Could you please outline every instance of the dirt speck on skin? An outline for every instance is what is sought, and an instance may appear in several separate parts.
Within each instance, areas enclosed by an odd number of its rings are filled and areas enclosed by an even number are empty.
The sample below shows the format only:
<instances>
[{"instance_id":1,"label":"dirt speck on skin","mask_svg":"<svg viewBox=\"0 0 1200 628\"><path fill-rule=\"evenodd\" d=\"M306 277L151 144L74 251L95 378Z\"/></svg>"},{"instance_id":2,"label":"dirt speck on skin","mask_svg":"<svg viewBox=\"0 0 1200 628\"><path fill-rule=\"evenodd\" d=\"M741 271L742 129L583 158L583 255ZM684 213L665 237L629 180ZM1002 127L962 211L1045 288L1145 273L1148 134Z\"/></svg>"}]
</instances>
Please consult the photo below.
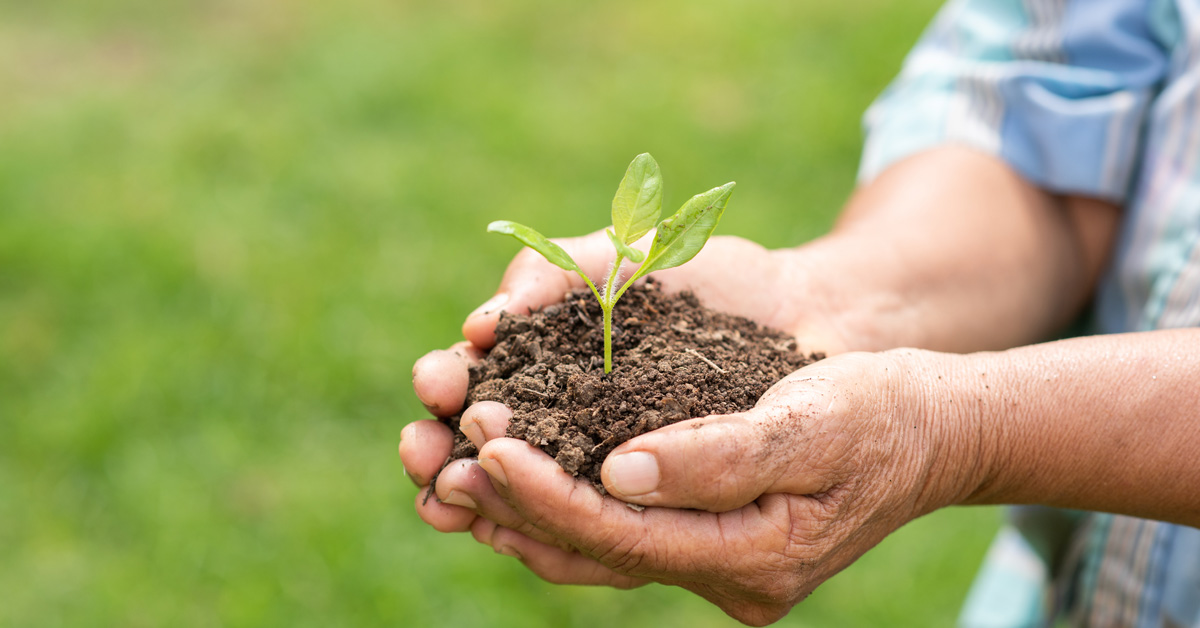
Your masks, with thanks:
<instances>
[{"instance_id":1,"label":"dirt speck on skin","mask_svg":"<svg viewBox=\"0 0 1200 628\"><path fill-rule=\"evenodd\" d=\"M551 455L567 473L589 479L603 493L599 470L606 456L618 445L640 434L690 418L749 410L770 386L792 372L825 356L799 354L793 337L742 318L703 308L692 293L664 294L654 282L629 289L614 308L613 372L603 374L603 336L601 311L592 294L585 290L573 292L560 304L551 305L529 316L503 314L497 327L497 344L483 360L471 368L467 405L486 400L502 402L514 411L506 436L523 439ZM452 459L474 456L477 450L458 429L460 414L446 420L456 434Z\"/></svg>"}]
</instances>

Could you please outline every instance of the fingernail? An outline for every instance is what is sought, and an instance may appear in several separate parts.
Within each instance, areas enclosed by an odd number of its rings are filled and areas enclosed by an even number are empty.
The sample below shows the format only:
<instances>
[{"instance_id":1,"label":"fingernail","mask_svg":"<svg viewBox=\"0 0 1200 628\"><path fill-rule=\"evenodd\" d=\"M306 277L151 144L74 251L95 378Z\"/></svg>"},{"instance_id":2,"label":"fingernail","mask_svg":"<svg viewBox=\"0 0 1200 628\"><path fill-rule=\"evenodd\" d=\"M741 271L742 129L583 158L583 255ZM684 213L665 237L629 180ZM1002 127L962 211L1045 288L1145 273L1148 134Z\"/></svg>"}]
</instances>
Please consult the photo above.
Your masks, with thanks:
<instances>
[{"instance_id":1,"label":"fingernail","mask_svg":"<svg viewBox=\"0 0 1200 628\"><path fill-rule=\"evenodd\" d=\"M486 443L484 434L478 422L474 420L463 418L460 423L460 430L478 449Z\"/></svg>"},{"instance_id":2,"label":"fingernail","mask_svg":"<svg viewBox=\"0 0 1200 628\"><path fill-rule=\"evenodd\" d=\"M519 560L523 560L523 556L514 548L508 545L503 545L495 549L495 552L503 555L515 558Z\"/></svg>"},{"instance_id":3,"label":"fingernail","mask_svg":"<svg viewBox=\"0 0 1200 628\"><path fill-rule=\"evenodd\" d=\"M463 507L472 510L476 510L478 507L477 503L468 495L462 492L456 490L452 490L447 497L441 500L444 503Z\"/></svg>"},{"instance_id":4,"label":"fingernail","mask_svg":"<svg viewBox=\"0 0 1200 628\"><path fill-rule=\"evenodd\" d=\"M506 305L510 298L509 293L498 293L477 308L469 314L468 318L480 315L488 314Z\"/></svg>"},{"instance_id":5,"label":"fingernail","mask_svg":"<svg viewBox=\"0 0 1200 628\"><path fill-rule=\"evenodd\" d=\"M503 468L498 461L492 458L480 458L478 462L481 467L494 479L504 487L508 487L508 480Z\"/></svg>"},{"instance_id":6,"label":"fingernail","mask_svg":"<svg viewBox=\"0 0 1200 628\"><path fill-rule=\"evenodd\" d=\"M628 497L640 496L656 490L660 480L660 474L655 456L645 452L633 452L614 456L608 460L608 478L613 492Z\"/></svg>"}]
</instances>

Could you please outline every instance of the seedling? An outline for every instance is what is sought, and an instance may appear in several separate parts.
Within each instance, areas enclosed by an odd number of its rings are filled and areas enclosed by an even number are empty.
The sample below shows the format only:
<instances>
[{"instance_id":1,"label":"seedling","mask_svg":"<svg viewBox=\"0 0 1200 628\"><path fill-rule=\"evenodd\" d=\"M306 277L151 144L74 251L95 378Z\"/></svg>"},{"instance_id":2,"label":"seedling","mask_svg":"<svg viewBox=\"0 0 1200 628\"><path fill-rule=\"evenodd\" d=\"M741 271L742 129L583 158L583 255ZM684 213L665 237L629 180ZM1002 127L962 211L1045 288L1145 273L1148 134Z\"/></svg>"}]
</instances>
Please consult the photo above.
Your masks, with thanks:
<instances>
[{"instance_id":1,"label":"seedling","mask_svg":"<svg viewBox=\"0 0 1200 628\"><path fill-rule=\"evenodd\" d=\"M556 266L579 274L597 298L603 313L604 349L604 370L606 374L612 371L612 312L617 302L629 286L649 273L682 265L690 260L700 251L714 231L722 215L735 184L731 182L692 197L675 214L655 224L661 214L662 198L662 179L658 164L649 153L642 153L630 163L612 202L612 228L605 230L616 254L601 291L564 250L532 228L509 221L496 221L489 224L488 231L510 235L536 251ZM650 248L646 254L630 246L653 228L657 229ZM642 264L623 284L619 277L622 262L626 259Z\"/></svg>"}]
</instances>

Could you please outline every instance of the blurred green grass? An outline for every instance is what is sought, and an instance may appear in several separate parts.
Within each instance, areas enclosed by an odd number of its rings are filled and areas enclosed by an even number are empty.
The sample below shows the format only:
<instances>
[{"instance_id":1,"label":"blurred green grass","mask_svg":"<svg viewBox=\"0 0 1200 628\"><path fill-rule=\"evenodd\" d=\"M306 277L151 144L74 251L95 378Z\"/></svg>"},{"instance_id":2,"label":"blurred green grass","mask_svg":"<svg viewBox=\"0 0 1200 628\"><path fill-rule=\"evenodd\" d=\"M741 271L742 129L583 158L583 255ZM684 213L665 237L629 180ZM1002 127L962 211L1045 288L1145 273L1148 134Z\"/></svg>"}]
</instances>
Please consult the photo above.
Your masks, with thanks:
<instances>
[{"instance_id":1,"label":"blurred green grass","mask_svg":"<svg viewBox=\"0 0 1200 628\"><path fill-rule=\"evenodd\" d=\"M490 294L513 247L483 235L485 222L502 216L537 225L554 236L598 229L623 165L637 152L652 151L665 167L668 207L683 201L682 193L736 178L739 196L720 229L773 246L793 245L824 232L853 184L861 112L898 68L902 56L936 8L935 2L794 3L783 0L558 3L541 0L486 1L74 0L43 3L0 1L0 404L0 626L331 625L474 626L729 625L724 615L682 591L655 586L631 592L546 585L465 536L438 535L417 520L394 448L403 424L423 414L409 387L409 367L422 352L454 342L461 317ZM997 521L993 509L957 509L915 522L818 590L782 626L949 625Z\"/></svg>"}]
</instances>

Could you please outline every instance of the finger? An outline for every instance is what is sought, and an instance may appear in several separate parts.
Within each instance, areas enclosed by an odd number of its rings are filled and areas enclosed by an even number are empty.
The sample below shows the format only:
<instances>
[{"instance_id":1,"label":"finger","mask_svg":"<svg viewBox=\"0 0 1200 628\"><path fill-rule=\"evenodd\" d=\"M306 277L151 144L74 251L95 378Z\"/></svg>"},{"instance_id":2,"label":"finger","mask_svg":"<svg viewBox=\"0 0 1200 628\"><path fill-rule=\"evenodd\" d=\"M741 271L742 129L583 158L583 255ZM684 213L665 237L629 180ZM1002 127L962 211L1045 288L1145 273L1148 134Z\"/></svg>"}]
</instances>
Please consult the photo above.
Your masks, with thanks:
<instances>
[{"instance_id":1,"label":"finger","mask_svg":"<svg viewBox=\"0 0 1200 628\"><path fill-rule=\"evenodd\" d=\"M398 447L401 460L406 472L419 487L427 486L437 474L451 453L454 437L447 426L435 420L420 420L408 424L401 430L401 440Z\"/></svg>"},{"instance_id":2,"label":"finger","mask_svg":"<svg viewBox=\"0 0 1200 628\"><path fill-rule=\"evenodd\" d=\"M463 357L469 366L473 366L487 356L485 352L468 341L463 340L456 343L451 346L449 350Z\"/></svg>"},{"instance_id":3,"label":"finger","mask_svg":"<svg viewBox=\"0 0 1200 628\"><path fill-rule=\"evenodd\" d=\"M722 512L739 508L752 502L778 481L786 469L786 459L769 454L767 440L759 424L743 414L689 420L645 434L624 444L613 451L602 465L601 477L607 491L617 499L645 506L665 506Z\"/></svg>"},{"instance_id":4,"label":"finger","mask_svg":"<svg viewBox=\"0 0 1200 628\"><path fill-rule=\"evenodd\" d=\"M720 518L726 515L658 508L636 512L623 503L602 496L585 481L572 479L549 456L520 440L503 438L489 441L480 452L480 465L490 476L497 491L523 518L554 537L563 540L618 573L640 577L662 578L709 570L727 570L731 564L743 562L747 556L759 553L756 539L783 546L787 529L778 519L786 514L774 513L771 522L754 506L730 514L723 524Z\"/></svg>"},{"instance_id":5,"label":"finger","mask_svg":"<svg viewBox=\"0 0 1200 628\"><path fill-rule=\"evenodd\" d=\"M539 577L553 584L597 585L625 589L633 588L647 584L649 580L619 574L597 562L578 553L540 542L522 534L481 518L471 528L472 534L479 542L490 546L498 553L517 558Z\"/></svg>"},{"instance_id":6,"label":"finger","mask_svg":"<svg viewBox=\"0 0 1200 628\"><path fill-rule=\"evenodd\" d=\"M420 518L436 530L447 533L467 531L477 517L476 513L466 508L442 502L426 488L418 492L415 501L415 508Z\"/></svg>"},{"instance_id":7,"label":"finger","mask_svg":"<svg viewBox=\"0 0 1200 628\"><path fill-rule=\"evenodd\" d=\"M461 411L465 401L469 379L468 364L464 356L457 352L448 350L437 350L426 354L415 363L413 370L413 385L415 393L430 412L436 416L443 418L451 416Z\"/></svg>"},{"instance_id":8,"label":"finger","mask_svg":"<svg viewBox=\"0 0 1200 628\"><path fill-rule=\"evenodd\" d=\"M767 493L814 494L828 489L834 482L821 464L794 465L803 440L810 439L803 424L813 410L806 407L807 399L789 399L789 403L762 406L745 413L692 419L642 435L621 445L611 453L602 466L601 477L607 491L618 499L645 506L663 506L725 512L741 508Z\"/></svg>"},{"instance_id":9,"label":"finger","mask_svg":"<svg viewBox=\"0 0 1200 628\"><path fill-rule=\"evenodd\" d=\"M512 412L506 405L493 401L483 401L472 405L465 410L460 421L460 429L477 448L482 447L487 441L505 436L509 422L512 417Z\"/></svg>"},{"instance_id":10,"label":"finger","mask_svg":"<svg viewBox=\"0 0 1200 628\"><path fill-rule=\"evenodd\" d=\"M562 301L566 292L586 285L576 273L564 270L550 263L532 249L526 248L518 253L506 270L497 293L468 316L462 328L464 337L477 347L486 349L495 345L495 327L502 311L525 314L537 308ZM613 258L611 245L601 230L583 237L554 239L579 265L584 273L593 278L602 274Z\"/></svg>"},{"instance_id":11,"label":"finger","mask_svg":"<svg viewBox=\"0 0 1200 628\"><path fill-rule=\"evenodd\" d=\"M492 537L497 527L496 523L483 517L478 517L472 524L470 530L475 540L480 543L490 547L492 544Z\"/></svg>"},{"instance_id":12,"label":"finger","mask_svg":"<svg viewBox=\"0 0 1200 628\"><path fill-rule=\"evenodd\" d=\"M484 518L504 527L517 531L543 543L560 546L567 550L572 548L565 542L558 540L533 526L523 518L497 494L489 480L488 476L473 459L463 459L452 463L442 470L437 479L436 486L436 494L443 503L464 507Z\"/></svg>"}]
</instances>

